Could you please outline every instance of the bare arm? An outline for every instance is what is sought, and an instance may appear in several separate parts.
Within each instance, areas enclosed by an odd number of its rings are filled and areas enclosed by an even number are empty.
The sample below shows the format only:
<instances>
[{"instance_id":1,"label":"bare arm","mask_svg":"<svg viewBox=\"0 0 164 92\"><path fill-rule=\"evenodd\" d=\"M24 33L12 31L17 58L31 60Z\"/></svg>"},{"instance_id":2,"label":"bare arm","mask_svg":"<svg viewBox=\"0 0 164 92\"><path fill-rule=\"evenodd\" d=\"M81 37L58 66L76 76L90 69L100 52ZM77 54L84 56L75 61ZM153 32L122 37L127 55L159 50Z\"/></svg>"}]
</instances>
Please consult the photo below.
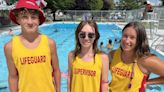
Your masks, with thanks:
<instances>
[{"instance_id":1,"label":"bare arm","mask_svg":"<svg viewBox=\"0 0 164 92\"><path fill-rule=\"evenodd\" d=\"M111 64L115 51L116 50L113 50L108 53L108 57L110 62L109 63L109 67L110 65ZM110 69L111 68L109 68L109 69Z\"/></svg>"},{"instance_id":2,"label":"bare arm","mask_svg":"<svg viewBox=\"0 0 164 92\"><path fill-rule=\"evenodd\" d=\"M67 92L71 92L71 73L72 61L73 55L71 51L68 56L68 73L67 86Z\"/></svg>"},{"instance_id":3,"label":"bare arm","mask_svg":"<svg viewBox=\"0 0 164 92\"><path fill-rule=\"evenodd\" d=\"M155 56L150 56L152 57L149 57L145 59L144 60L142 63L142 65L148 72L157 74L158 76L159 74L159 77L151 79L148 80L146 84L148 85L153 84L164 84L164 60L161 60Z\"/></svg>"},{"instance_id":4,"label":"bare arm","mask_svg":"<svg viewBox=\"0 0 164 92\"><path fill-rule=\"evenodd\" d=\"M18 73L13 60L12 55L12 43L11 45L12 42L11 41L9 42L5 45L4 50L5 54L8 67L9 74L8 78L9 86L11 92L18 92L18 79L19 81Z\"/></svg>"},{"instance_id":5,"label":"bare arm","mask_svg":"<svg viewBox=\"0 0 164 92\"><path fill-rule=\"evenodd\" d=\"M57 53L56 46L55 42L51 39L49 39L49 43L51 54L52 65L54 73L55 83L56 92L60 92L60 85L61 75L59 67L58 58Z\"/></svg>"},{"instance_id":6,"label":"bare arm","mask_svg":"<svg viewBox=\"0 0 164 92\"><path fill-rule=\"evenodd\" d=\"M102 54L102 69L101 82L101 92L108 92L108 74L109 70L108 72L109 66L109 60L107 55L106 54Z\"/></svg>"}]
</instances>

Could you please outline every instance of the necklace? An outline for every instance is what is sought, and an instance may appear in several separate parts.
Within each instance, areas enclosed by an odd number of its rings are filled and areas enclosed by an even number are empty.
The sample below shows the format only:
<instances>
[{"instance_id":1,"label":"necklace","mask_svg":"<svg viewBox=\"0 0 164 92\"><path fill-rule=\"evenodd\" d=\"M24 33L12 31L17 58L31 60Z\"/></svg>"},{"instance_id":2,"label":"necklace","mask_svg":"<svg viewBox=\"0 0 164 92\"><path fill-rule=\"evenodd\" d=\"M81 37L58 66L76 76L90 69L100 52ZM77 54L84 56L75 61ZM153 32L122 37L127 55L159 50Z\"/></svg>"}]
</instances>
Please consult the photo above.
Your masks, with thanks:
<instances>
[{"instance_id":1,"label":"necklace","mask_svg":"<svg viewBox=\"0 0 164 92\"><path fill-rule=\"evenodd\" d=\"M130 89L132 86L132 81L134 77L134 69L137 62L137 58L134 59L134 61L130 59L126 59L125 61L125 56L124 58L122 53L121 52L121 57L122 61L126 63L127 61L131 61L129 62L133 61L132 64L133 62L132 67L132 71L130 77L130 81L128 85L128 89Z\"/></svg>"},{"instance_id":2,"label":"necklace","mask_svg":"<svg viewBox=\"0 0 164 92\"><path fill-rule=\"evenodd\" d=\"M128 85L129 90L132 86L132 80L134 77L134 69L135 65L137 62L137 60L135 59L132 66L132 72L130 77L130 81Z\"/></svg>"}]
</instances>

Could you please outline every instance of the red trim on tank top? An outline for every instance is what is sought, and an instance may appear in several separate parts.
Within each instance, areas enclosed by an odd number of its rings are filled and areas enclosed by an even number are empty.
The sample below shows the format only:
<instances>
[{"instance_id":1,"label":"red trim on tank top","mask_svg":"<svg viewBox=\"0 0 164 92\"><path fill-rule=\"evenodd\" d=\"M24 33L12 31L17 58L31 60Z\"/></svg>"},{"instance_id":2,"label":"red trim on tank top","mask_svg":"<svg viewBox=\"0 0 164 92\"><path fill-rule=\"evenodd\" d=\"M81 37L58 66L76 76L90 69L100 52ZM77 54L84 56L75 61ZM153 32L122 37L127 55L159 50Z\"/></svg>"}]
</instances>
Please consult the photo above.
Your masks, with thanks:
<instances>
[{"instance_id":1,"label":"red trim on tank top","mask_svg":"<svg viewBox=\"0 0 164 92\"><path fill-rule=\"evenodd\" d=\"M148 81L149 75L144 74L146 75L144 75L141 85L141 89L140 87L139 92L145 92L146 88L146 86L145 86L147 79Z\"/></svg>"},{"instance_id":2,"label":"red trim on tank top","mask_svg":"<svg viewBox=\"0 0 164 92\"><path fill-rule=\"evenodd\" d=\"M54 77L54 69L52 72L52 81L55 86ZM51 67L52 65L52 58L51 60Z\"/></svg>"},{"instance_id":3,"label":"red trim on tank top","mask_svg":"<svg viewBox=\"0 0 164 92\"><path fill-rule=\"evenodd\" d=\"M52 72L52 77L54 77L54 69ZM51 67L52 65L52 58L51 60Z\"/></svg>"}]
</instances>

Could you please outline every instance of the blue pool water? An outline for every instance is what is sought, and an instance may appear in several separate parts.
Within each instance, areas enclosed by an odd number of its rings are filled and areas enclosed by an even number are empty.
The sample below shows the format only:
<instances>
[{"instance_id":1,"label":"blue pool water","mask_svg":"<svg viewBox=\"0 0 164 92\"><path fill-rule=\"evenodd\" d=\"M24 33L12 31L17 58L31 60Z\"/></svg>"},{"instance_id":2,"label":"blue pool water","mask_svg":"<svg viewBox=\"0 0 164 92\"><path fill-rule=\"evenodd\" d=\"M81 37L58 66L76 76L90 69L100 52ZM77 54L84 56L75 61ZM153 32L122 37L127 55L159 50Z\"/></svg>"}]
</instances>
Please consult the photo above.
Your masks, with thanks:
<instances>
[{"instance_id":1,"label":"blue pool water","mask_svg":"<svg viewBox=\"0 0 164 92\"><path fill-rule=\"evenodd\" d=\"M51 38L55 40L57 45L57 50L59 61L59 65L62 73L67 73L68 67L67 68L68 63L67 56L70 51L74 49L75 44L74 35L75 30L77 26L77 23L56 23L52 24L44 25L40 26L40 32L47 35ZM12 36L5 34L0 34L0 72L0 92L9 92L7 79L8 73L6 62L3 49L5 43L9 41L12 37ZM114 43L114 40L115 38L119 40L121 37L121 28L119 27L115 24L98 24L98 26L100 34L99 45L101 41L102 42L104 43L104 46L106 46L108 42L109 38L112 39L112 43ZM164 92L164 86L160 85L153 85L155 86L150 86L147 88L147 92ZM67 79L64 77L62 77L61 82L61 92L67 92ZM156 54L160 57L160 58L164 60L164 56L160 55L160 54L153 50L151 51ZM118 48L119 47L119 43L115 43L117 44L114 44L114 49ZM158 75L152 74L151 73L151 78L155 77ZM15 32L15 34L19 34L20 33L20 29L19 31ZM109 76L110 81L111 80L111 76Z\"/></svg>"}]
</instances>

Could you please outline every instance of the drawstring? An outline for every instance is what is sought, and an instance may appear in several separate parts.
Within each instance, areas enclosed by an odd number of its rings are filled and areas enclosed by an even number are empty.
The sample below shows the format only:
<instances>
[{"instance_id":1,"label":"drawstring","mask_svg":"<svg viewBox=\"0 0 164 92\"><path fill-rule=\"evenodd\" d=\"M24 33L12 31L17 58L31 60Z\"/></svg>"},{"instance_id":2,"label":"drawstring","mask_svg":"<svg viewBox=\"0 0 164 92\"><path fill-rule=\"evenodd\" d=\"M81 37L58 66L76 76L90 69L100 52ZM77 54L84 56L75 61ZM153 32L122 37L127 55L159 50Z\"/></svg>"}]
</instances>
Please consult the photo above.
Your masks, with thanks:
<instances>
[{"instance_id":1,"label":"drawstring","mask_svg":"<svg viewBox=\"0 0 164 92\"><path fill-rule=\"evenodd\" d=\"M130 81L128 85L129 90L132 86L132 82L131 84L133 77L134 79L134 69L135 65L137 62L137 60L135 59L132 66L132 72L130 77Z\"/></svg>"}]
</instances>

